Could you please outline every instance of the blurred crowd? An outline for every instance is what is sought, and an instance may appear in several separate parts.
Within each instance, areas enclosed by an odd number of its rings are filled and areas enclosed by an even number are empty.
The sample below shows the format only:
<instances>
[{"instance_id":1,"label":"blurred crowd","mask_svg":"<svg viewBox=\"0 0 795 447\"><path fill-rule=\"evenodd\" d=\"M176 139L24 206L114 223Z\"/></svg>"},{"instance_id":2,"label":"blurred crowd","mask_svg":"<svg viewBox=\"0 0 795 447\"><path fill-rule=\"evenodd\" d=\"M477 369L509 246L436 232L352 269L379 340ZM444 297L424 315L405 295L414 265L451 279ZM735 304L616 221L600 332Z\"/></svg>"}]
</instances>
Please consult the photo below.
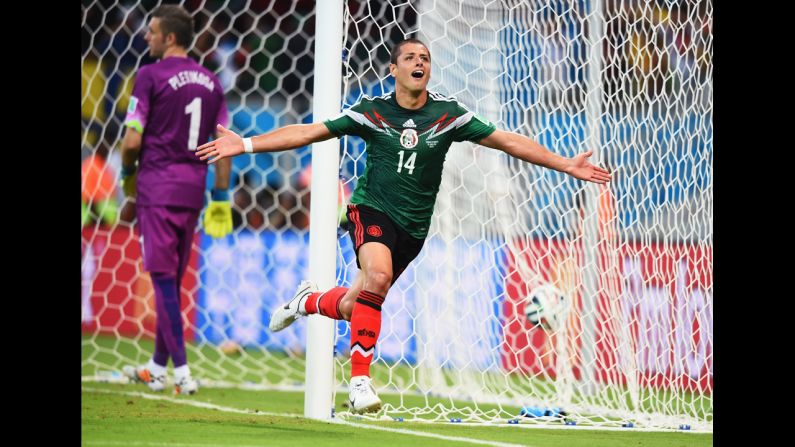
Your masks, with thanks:
<instances>
[{"instance_id":1,"label":"blurred crowd","mask_svg":"<svg viewBox=\"0 0 795 447\"><path fill-rule=\"evenodd\" d=\"M623 88L622 95L639 100L651 101L661 96L691 95L698 90L695 86L709 82L712 75L712 6L709 0L682 2L661 1L651 2L635 0L630 2L607 2L608 21L604 30L609 44L603 47L605 95L609 98ZM701 100L704 98L691 98L691 100Z\"/></svg>"}]
</instances>

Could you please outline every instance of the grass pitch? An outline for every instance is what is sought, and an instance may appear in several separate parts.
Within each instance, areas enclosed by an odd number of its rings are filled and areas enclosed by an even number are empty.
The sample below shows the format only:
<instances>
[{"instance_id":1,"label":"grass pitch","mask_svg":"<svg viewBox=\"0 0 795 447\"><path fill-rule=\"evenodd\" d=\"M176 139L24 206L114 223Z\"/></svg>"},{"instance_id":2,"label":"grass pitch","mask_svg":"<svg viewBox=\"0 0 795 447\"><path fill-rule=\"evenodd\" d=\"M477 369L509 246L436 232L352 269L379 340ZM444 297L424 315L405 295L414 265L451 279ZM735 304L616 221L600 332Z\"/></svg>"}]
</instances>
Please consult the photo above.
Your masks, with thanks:
<instances>
[{"instance_id":1,"label":"grass pitch","mask_svg":"<svg viewBox=\"0 0 795 447\"><path fill-rule=\"evenodd\" d=\"M657 446L712 446L712 434L677 432L641 432L632 430L586 430L575 427L547 429L518 425L477 426L443 423L417 423L390 421L375 422L350 418L334 423L303 419L303 394L295 392L260 391L225 388L203 388L194 396L172 396L170 392L152 393L144 385L82 382L82 445L91 446L194 447L217 446L243 447L276 446L399 446L411 445L426 446L482 445L501 446L517 445L542 447ZM337 395L338 410L344 396Z\"/></svg>"}]
</instances>

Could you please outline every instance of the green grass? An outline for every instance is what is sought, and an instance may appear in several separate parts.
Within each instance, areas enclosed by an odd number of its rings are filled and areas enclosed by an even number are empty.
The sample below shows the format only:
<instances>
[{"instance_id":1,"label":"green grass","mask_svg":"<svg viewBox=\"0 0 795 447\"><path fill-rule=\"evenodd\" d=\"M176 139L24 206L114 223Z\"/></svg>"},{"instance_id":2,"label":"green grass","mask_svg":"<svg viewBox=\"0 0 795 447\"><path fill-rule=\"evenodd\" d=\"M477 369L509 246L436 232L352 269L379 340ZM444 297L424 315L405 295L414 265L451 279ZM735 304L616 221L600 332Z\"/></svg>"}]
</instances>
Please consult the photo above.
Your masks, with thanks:
<instances>
[{"instance_id":1,"label":"green grass","mask_svg":"<svg viewBox=\"0 0 795 447\"><path fill-rule=\"evenodd\" d=\"M211 345L198 346L193 344L186 344L188 361L194 370L200 370L204 379L224 380L241 383L245 382L260 383L293 383L299 385L303 383L304 369L305 363L301 359L289 356L285 353L249 349L243 351L242 355L232 357L220 353L216 347ZM147 339L137 340L104 336L91 337L84 335L82 339L82 376L92 376L103 371L120 371L125 364L141 364L147 362L154 349L154 342Z\"/></svg>"},{"instance_id":2,"label":"green grass","mask_svg":"<svg viewBox=\"0 0 795 447\"><path fill-rule=\"evenodd\" d=\"M82 444L89 446L159 446L172 445L176 447L225 446L353 446L358 445L397 446L411 445L432 446L475 445L457 440L443 440L402 433L396 433L311 420L289 414L303 414L303 393L213 388L203 388L194 396L172 397L169 393L153 394L145 386L87 382L82 384ZM358 424L408 430L413 433L433 433L445 436L540 447L567 446L575 447L668 446L694 447L712 445L713 435L679 432L652 433L632 431L604 431L528 428L506 424L501 426L462 426L455 424L432 424L388 421L370 422L362 420ZM216 409L196 408L179 402L205 402L226 408L282 414L278 416L256 414L238 414ZM167 397L172 400L150 400L142 397L120 394L127 392Z\"/></svg>"},{"instance_id":3,"label":"green grass","mask_svg":"<svg viewBox=\"0 0 795 447\"><path fill-rule=\"evenodd\" d=\"M256 349L247 349L240 355L232 357L220 353L215 346L207 345L201 346L187 344L188 359L193 371L199 371L201 380L218 379L238 383L272 384L277 383L299 386L303 384L305 365L302 353L290 353L272 352ZM120 371L124 364L146 362L153 351L153 341L101 336L93 337L83 336L82 375L87 377L108 370ZM385 402L391 405L389 416L409 418L408 409L436 407L438 411L428 416L446 420L455 417L467 418L467 413L476 409L472 401L463 401L430 395L426 396L413 394L391 395L381 393ZM640 396L639 406L644 412L660 411L659 407L674 408L696 419L711 421L712 405L710 396L702 396L689 393L673 393L663 390L643 390ZM489 392L494 396L510 390L521 395L546 396L554 396L555 386L539 378L529 378L521 374L484 374L484 378L489 375ZM398 384L403 389L417 389L417 369L403 364L388 365L378 361L371 367L375 384ZM477 402L477 410L495 418L510 418L519 414L520 407ZM613 388L607 388L599 397L604 401L628 401L627 393ZM347 368L336 367L336 383L343 383ZM450 370L446 378L449 383L455 379L456 372ZM578 418L578 424L585 424L585 420Z\"/></svg>"},{"instance_id":4,"label":"green grass","mask_svg":"<svg viewBox=\"0 0 795 447\"><path fill-rule=\"evenodd\" d=\"M246 350L240 355L232 357L222 354L213 346L198 346L188 344L188 357L191 367L200 379L218 379L239 383L247 381L258 384L275 383L302 385L305 366L302 353L276 353L254 349ZM413 394L391 394L382 390L380 394L390 417L403 417L408 421L399 425L404 428L412 418L433 419L437 421L447 421L451 418L467 418L475 409L481 417L506 421L519 415L520 407L456 400L437 396ZM82 376L91 376L103 371L120 371L124 364L146 362L154 349L151 340L134 340L104 336L90 337L84 335L82 353ZM197 399L241 409L252 409L283 414L303 414L303 392L254 391L226 388L203 387ZM491 439L493 433L518 430L535 441L529 445L542 445L535 442L537 433L547 432L550 440L558 439L564 431L576 434L592 433L582 439L591 440L605 436L613 442L615 436L622 437L626 433L605 431L523 429L515 426L485 427L450 426L444 423L424 424L414 422L411 429L426 431L443 430L439 433L456 433L461 430L476 433L484 439ZM214 411L181 406L166 402L155 402L129 397L128 401L139 402L141 408L154 405L158 408L170 408L169 415L159 422L167 425L184 423L186 413L214 414L219 417L248 421L252 416L224 414ZM501 375L491 382L491 388L519 390L526 395L542 395L555 391L546 381L515 375ZM403 364L387 365L380 362L372 366L375 384L391 384L415 383L416 369ZM672 405L673 398L688 402L697 411L711 415L711 398L690 395L672 397L668 392L652 390L645 392L641 406ZM650 439L680 439L691 443L697 435L686 433L637 433L645 442ZM146 391L146 387L87 382L84 387L112 387L109 389ZM120 397L83 392L84 398L100 402ZM346 395L338 392L335 399L335 407L338 412L345 411ZM595 418L591 421L581 414L576 416L579 427L591 425L606 418ZM350 430L351 427L323 424L319 430ZM99 423L84 412L84 430ZM343 383L346 368L336 367L337 383ZM429 414L412 416L411 409L434 409ZM576 439L562 443L545 445L576 445ZM626 398L614 389L612 399ZM278 422L292 424L290 417ZM104 441L123 442L110 439L100 437ZM422 446L431 439L422 438ZM707 445L698 443L674 445ZM176 418L171 421L171 410ZM259 422L263 416L254 416ZM623 421L615 420L614 426ZM362 419L361 423L372 423ZM634 445L656 445L643 443ZM236 443L246 445L242 440Z\"/></svg>"}]
</instances>

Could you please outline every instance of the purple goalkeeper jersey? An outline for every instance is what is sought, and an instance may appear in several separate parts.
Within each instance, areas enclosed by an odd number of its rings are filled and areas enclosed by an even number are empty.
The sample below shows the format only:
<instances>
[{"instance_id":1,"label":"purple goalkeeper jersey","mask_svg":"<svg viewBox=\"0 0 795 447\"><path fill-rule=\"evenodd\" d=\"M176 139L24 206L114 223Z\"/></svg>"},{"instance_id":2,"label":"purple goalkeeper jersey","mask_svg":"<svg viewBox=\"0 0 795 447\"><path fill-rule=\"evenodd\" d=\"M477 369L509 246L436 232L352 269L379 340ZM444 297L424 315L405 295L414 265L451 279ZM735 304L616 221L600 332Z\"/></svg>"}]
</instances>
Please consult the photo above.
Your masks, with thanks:
<instances>
[{"instance_id":1,"label":"purple goalkeeper jersey","mask_svg":"<svg viewBox=\"0 0 795 447\"><path fill-rule=\"evenodd\" d=\"M143 205L170 205L199 209L203 208L207 164L194 155L196 148L214 136L216 123L228 128L229 118L222 87L214 74L188 57L170 57L140 68L136 77L124 124L141 132L143 136L137 178L137 203Z\"/></svg>"}]
</instances>

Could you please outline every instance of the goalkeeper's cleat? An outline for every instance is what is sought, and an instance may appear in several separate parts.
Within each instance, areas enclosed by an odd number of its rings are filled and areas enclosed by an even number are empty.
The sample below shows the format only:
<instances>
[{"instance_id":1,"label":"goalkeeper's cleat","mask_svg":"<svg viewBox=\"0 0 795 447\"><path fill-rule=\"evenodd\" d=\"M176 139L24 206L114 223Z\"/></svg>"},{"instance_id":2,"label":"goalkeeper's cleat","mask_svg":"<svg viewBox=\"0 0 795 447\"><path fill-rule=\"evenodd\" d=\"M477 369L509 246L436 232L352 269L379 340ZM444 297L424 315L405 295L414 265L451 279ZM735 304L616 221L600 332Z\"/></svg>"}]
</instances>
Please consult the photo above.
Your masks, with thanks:
<instances>
[{"instance_id":1,"label":"goalkeeper's cleat","mask_svg":"<svg viewBox=\"0 0 795 447\"><path fill-rule=\"evenodd\" d=\"M153 391L161 391L165 388L166 374L159 375L155 375L145 366L140 366L136 367L129 365L123 367L123 374L134 382L141 383L145 383Z\"/></svg>"},{"instance_id":2,"label":"goalkeeper's cleat","mask_svg":"<svg viewBox=\"0 0 795 447\"><path fill-rule=\"evenodd\" d=\"M300 283L294 296L291 301L275 309L271 317L269 325L269 329L274 332L280 331L287 327L301 317L307 315L305 310L304 301L313 293L317 291L317 286L311 281L305 280Z\"/></svg>"},{"instance_id":3,"label":"goalkeeper's cleat","mask_svg":"<svg viewBox=\"0 0 795 447\"><path fill-rule=\"evenodd\" d=\"M366 376L357 376L351 378L350 385L350 390L349 401L352 412L357 414L373 412L380 410L382 404L373 387L371 382L371 378Z\"/></svg>"},{"instance_id":4,"label":"goalkeeper's cleat","mask_svg":"<svg viewBox=\"0 0 795 447\"><path fill-rule=\"evenodd\" d=\"M183 394L192 395L198 391L198 381L195 380L189 375L179 380L175 383L175 387L174 394L177 395L185 395Z\"/></svg>"}]
</instances>

